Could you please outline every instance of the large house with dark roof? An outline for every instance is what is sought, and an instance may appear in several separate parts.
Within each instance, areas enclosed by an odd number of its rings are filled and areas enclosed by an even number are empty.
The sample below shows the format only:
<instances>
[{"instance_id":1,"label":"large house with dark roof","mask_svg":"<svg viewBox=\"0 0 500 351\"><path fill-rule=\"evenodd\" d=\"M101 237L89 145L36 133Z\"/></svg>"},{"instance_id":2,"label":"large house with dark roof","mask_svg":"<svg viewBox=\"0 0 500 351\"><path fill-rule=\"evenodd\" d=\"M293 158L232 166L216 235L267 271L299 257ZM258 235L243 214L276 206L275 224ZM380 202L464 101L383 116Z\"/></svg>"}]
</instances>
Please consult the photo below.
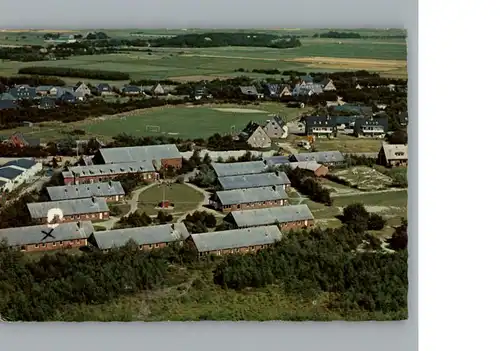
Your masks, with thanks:
<instances>
[{"instance_id":1,"label":"large house with dark roof","mask_svg":"<svg viewBox=\"0 0 500 351\"><path fill-rule=\"evenodd\" d=\"M336 123L336 116L307 116L305 119L305 129L306 135L322 138L326 137L327 138L331 138L335 137L337 132Z\"/></svg>"},{"instance_id":2,"label":"large house with dark roof","mask_svg":"<svg viewBox=\"0 0 500 351\"><path fill-rule=\"evenodd\" d=\"M374 117L360 118L356 119L354 128L354 132L355 136L362 137L368 137L383 138L386 134L388 130L388 116L381 116L379 117Z\"/></svg>"}]
</instances>

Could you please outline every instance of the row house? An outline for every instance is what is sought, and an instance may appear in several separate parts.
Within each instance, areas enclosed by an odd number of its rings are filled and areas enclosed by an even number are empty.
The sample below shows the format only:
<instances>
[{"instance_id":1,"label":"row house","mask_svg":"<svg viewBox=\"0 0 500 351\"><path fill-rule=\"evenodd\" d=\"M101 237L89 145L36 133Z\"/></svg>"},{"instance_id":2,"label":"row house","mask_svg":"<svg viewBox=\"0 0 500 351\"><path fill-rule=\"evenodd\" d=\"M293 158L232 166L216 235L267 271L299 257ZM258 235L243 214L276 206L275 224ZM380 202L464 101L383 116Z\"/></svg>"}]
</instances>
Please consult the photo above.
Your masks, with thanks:
<instances>
[{"instance_id":1,"label":"row house","mask_svg":"<svg viewBox=\"0 0 500 351\"><path fill-rule=\"evenodd\" d=\"M144 162L146 161L155 164L157 168L161 167L165 168L170 166L179 169L182 167L182 156L175 144L164 144L160 145L139 146L131 147L101 148L95 155L93 160L94 164L114 164L136 162Z\"/></svg>"},{"instance_id":2,"label":"row house","mask_svg":"<svg viewBox=\"0 0 500 351\"><path fill-rule=\"evenodd\" d=\"M311 227L314 225L314 217L308 206L303 204L301 205L295 205L279 207L267 208L239 211L234 211L228 214L223 220L234 225L238 228L244 228L264 226L277 225L282 231L287 230Z\"/></svg>"},{"instance_id":3,"label":"row house","mask_svg":"<svg viewBox=\"0 0 500 351\"><path fill-rule=\"evenodd\" d=\"M93 224L89 221L83 221L81 222L76 222L62 223L52 229L44 225L29 226L12 228L0 229L0 241L5 240L8 246L12 248L18 249L24 252L33 252L54 250L61 249L79 248L87 245L87 240L94 231Z\"/></svg>"},{"instance_id":4,"label":"row house","mask_svg":"<svg viewBox=\"0 0 500 351\"><path fill-rule=\"evenodd\" d=\"M221 177L218 178L218 183L222 190L246 189L253 188L267 187L272 186L280 187L284 190L288 190L291 185L291 183L285 172L276 172L235 176Z\"/></svg>"},{"instance_id":5,"label":"row house","mask_svg":"<svg viewBox=\"0 0 500 351\"><path fill-rule=\"evenodd\" d=\"M103 198L108 202L117 202L123 200L125 196L125 192L120 182L116 181L87 184L75 184L60 186L47 187L47 192L51 201L55 201L76 199L98 197Z\"/></svg>"},{"instance_id":6,"label":"row house","mask_svg":"<svg viewBox=\"0 0 500 351\"><path fill-rule=\"evenodd\" d=\"M88 220L95 221L109 219L109 208L104 198L93 198L88 198L68 200L54 201L34 203L27 203L28 210L32 219L41 223L69 222L83 220Z\"/></svg>"},{"instance_id":7,"label":"row house","mask_svg":"<svg viewBox=\"0 0 500 351\"><path fill-rule=\"evenodd\" d=\"M288 196L285 190L274 186L272 187L266 187L246 189L239 189L224 191L218 191L210 198L210 205L216 209L226 213L237 210L283 206L288 205Z\"/></svg>"},{"instance_id":8,"label":"row house","mask_svg":"<svg viewBox=\"0 0 500 351\"><path fill-rule=\"evenodd\" d=\"M232 230L193 234L186 240L186 244L192 246L197 252L199 256L214 255L218 255L256 252L272 245L281 240L283 236L281 232L277 226L266 226L249 228Z\"/></svg>"},{"instance_id":9,"label":"row house","mask_svg":"<svg viewBox=\"0 0 500 351\"><path fill-rule=\"evenodd\" d=\"M157 171L152 162L145 161L141 162L133 162L116 164L94 165L68 167L67 171L62 172L65 185L76 184L98 183L114 179L120 176L136 174L141 175L146 182L152 182L157 180L159 176Z\"/></svg>"},{"instance_id":10,"label":"row house","mask_svg":"<svg viewBox=\"0 0 500 351\"><path fill-rule=\"evenodd\" d=\"M178 223L174 224L170 224L150 226L130 228L118 229L94 232L89 238L89 243L104 252L127 245L130 241L136 244L139 250L149 250L162 248L174 243L181 243L189 237L189 232L183 223Z\"/></svg>"}]
</instances>

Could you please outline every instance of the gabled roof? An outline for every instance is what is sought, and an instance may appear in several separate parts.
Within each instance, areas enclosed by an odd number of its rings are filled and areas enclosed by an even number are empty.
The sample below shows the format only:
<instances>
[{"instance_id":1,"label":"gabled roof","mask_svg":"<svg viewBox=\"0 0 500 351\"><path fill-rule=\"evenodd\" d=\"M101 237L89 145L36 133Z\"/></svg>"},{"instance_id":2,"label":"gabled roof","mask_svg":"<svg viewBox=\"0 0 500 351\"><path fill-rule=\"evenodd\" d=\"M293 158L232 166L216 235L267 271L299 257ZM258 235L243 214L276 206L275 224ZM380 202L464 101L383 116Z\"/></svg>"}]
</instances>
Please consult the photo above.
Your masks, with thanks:
<instances>
[{"instance_id":1,"label":"gabled roof","mask_svg":"<svg viewBox=\"0 0 500 351\"><path fill-rule=\"evenodd\" d=\"M137 146L131 147L101 148L98 152L106 164L115 163L122 163L142 161L147 161L151 162L155 159L158 163L163 159L177 159L182 157L175 144L163 144L161 145Z\"/></svg>"},{"instance_id":2,"label":"gabled roof","mask_svg":"<svg viewBox=\"0 0 500 351\"><path fill-rule=\"evenodd\" d=\"M223 163L211 163L212 167L218 177L231 176L237 175L252 174L264 173L267 168L266 164L262 161L251 161L249 162L245 162Z\"/></svg>"},{"instance_id":3,"label":"gabled roof","mask_svg":"<svg viewBox=\"0 0 500 351\"><path fill-rule=\"evenodd\" d=\"M386 116L381 116L377 117L357 118L355 122L355 127L358 128L364 125L372 125L376 126L378 125L383 127L386 132L388 131L388 117Z\"/></svg>"},{"instance_id":4,"label":"gabled roof","mask_svg":"<svg viewBox=\"0 0 500 351\"><path fill-rule=\"evenodd\" d=\"M266 226L214 232L196 234L192 234L191 237L195 245L198 252L206 252L227 249L233 249L245 247L272 244L282 239L282 234L277 226L273 225L274 226Z\"/></svg>"},{"instance_id":5,"label":"gabled roof","mask_svg":"<svg viewBox=\"0 0 500 351\"><path fill-rule=\"evenodd\" d=\"M338 151L322 151L324 152L319 152L303 153L293 154L293 159L298 162L311 161L315 161L319 163L344 162L344 156Z\"/></svg>"},{"instance_id":6,"label":"gabled roof","mask_svg":"<svg viewBox=\"0 0 500 351\"><path fill-rule=\"evenodd\" d=\"M42 85L37 87L36 86L36 91L39 92L49 91L53 86L46 85Z\"/></svg>"},{"instance_id":7,"label":"gabled roof","mask_svg":"<svg viewBox=\"0 0 500 351\"><path fill-rule=\"evenodd\" d=\"M268 165L270 166L286 164L290 163L289 156L270 156L272 157L268 157L264 158L264 162Z\"/></svg>"},{"instance_id":8,"label":"gabled roof","mask_svg":"<svg viewBox=\"0 0 500 351\"><path fill-rule=\"evenodd\" d=\"M24 173L24 171L13 167L7 166L5 167L1 167L0 170L0 178L2 178L12 180L16 179L20 174Z\"/></svg>"},{"instance_id":9,"label":"gabled roof","mask_svg":"<svg viewBox=\"0 0 500 351\"><path fill-rule=\"evenodd\" d=\"M15 101L16 99L12 94L8 93L1 93L0 96L0 101Z\"/></svg>"},{"instance_id":10,"label":"gabled roof","mask_svg":"<svg viewBox=\"0 0 500 351\"><path fill-rule=\"evenodd\" d=\"M28 209L32 218L35 219L39 219L46 218L49 210L54 208L58 208L62 210L64 216L68 215L85 214L105 212L109 212L109 209L105 199L101 198L85 198L81 199L78 199L55 201L32 203L27 204Z\"/></svg>"},{"instance_id":11,"label":"gabled roof","mask_svg":"<svg viewBox=\"0 0 500 351\"><path fill-rule=\"evenodd\" d=\"M122 92L126 93L135 92L142 92L142 89L140 87L131 85L127 85L127 86L122 87Z\"/></svg>"},{"instance_id":12,"label":"gabled roof","mask_svg":"<svg viewBox=\"0 0 500 351\"><path fill-rule=\"evenodd\" d=\"M314 172L323 166L319 163L315 161L300 161L298 162L291 162L290 161L289 166L293 169L297 168L307 170Z\"/></svg>"},{"instance_id":13,"label":"gabled roof","mask_svg":"<svg viewBox=\"0 0 500 351\"><path fill-rule=\"evenodd\" d=\"M49 243L53 242L88 238L94 230L92 223L89 221L84 221L80 222L73 222L61 223L50 232L51 229L46 225L29 226L3 229L0 229L0 239L6 239L9 246L19 246L31 244ZM54 237L47 236L45 232L49 232Z\"/></svg>"},{"instance_id":14,"label":"gabled roof","mask_svg":"<svg viewBox=\"0 0 500 351\"><path fill-rule=\"evenodd\" d=\"M32 87L25 85L21 85L10 89L9 92L14 98L18 99L24 97L26 94L29 98L33 98L36 97L36 89Z\"/></svg>"},{"instance_id":15,"label":"gabled roof","mask_svg":"<svg viewBox=\"0 0 500 351\"><path fill-rule=\"evenodd\" d=\"M105 182L86 184L70 185L47 187L47 191L51 201L65 200L83 198L91 198L92 196L99 197L107 197L121 195L125 195L125 192L120 182L114 181L108 181L110 182Z\"/></svg>"},{"instance_id":16,"label":"gabled roof","mask_svg":"<svg viewBox=\"0 0 500 351\"><path fill-rule=\"evenodd\" d=\"M279 127L284 128L286 124L285 122L280 116L276 115L270 119L270 123L275 122Z\"/></svg>"},{"instance_id":17,"label":"gabled roof","mask_svg":"<svg viewBox=\"0 0 500 351\"><path fill-rule=\"evenodd\" d=\"M291 206L286 206L237 211L232 211L227 217L232 218L238 228L272 225L297 221L310 220L315 219L307 205L293 205Z\"/></svg>"},{"instance_id":18,"label":"gabled roof","mask_svg":"<svg viewBox=\"0 0 500 351\"><path fill-rule=\"evenodd\" d=\"M407 145L399 144L383 144L382 146L385 156L387 160L407 160L408 158L408 147Z\"/></svg>"},{"instance_id":19,"label":"gabled roof","mask_svg":"<svg viewBox=\"0 0 500 351\"><path fill-rule=\"evenodd\" d=\"M322 125L326 126L335 127L336 125L336 117L334 116L306 116L305 119L306 128L309 128L313 126L317 126Z\"/></svg>"},{"instance_id":20,"label":"gabled roof","mask_svg":"<svg viewBox=\"0 0 500 351\"><path fill-rule=\"evenodd\" d=\"M156 170L151 161L144 161L140 162L132 162L112 164L98 165L80 166L68 167L68 171L75 176L82 176L113 175L135 173L155 172Z\"/></svg>"},{"instance_id":21,"label":"gabled roof","mask_svg":"<svg viewBox=\"0 0 500 351\"><path fill-rule=\"evenodd\" d=\"M216 195L220 201L222 205L227 205L242 204L260 202L281 200L288 199L288 196L285 191L280 187L272 188L274 187L258 187L260 188L240 189L230 190L224 191L220 191L216 192Z\"/></svg>"},{"instance_id":22,"label":"gabled roof","mask_svg":"<svg viewBox=\"0 0 500 351\"><path fill-rule=\"evenodd\" d=\"M246 95L258 95L258 93L256 87L252 85L253 86L240 86L239 88L241 92L242 93Z\"/></svg>"},{"instance_id":23,"label":"gabled roof","mask_svg":"<svg viewBox=\"0 0 500 351\"><path fill-rule=\"evenodd\" d=\"M242 189L263 187L267 187L275 185L289 185L290 181L287 176L285 172L274 172L270 173L252 174L237 176L219 177L218 180L224 190Z\"/></svg>"},{"instance_id":24,"label":"gabled roof","mask_svg":"<svg viewBox=\"0 0 500 351\"><path fill-rule=\"evenodd\" d=\"M127 244L130 240L134 241L137 245L150 245L160 243L166 243L178 241L182 241L189 237L189 233L183 223L178 223L172 224L150 226L130 228L94 232L92 236L96 244L99 249L109 249L122 247Z\"/></svg>"},{"instance_id":25,"label":"gabled roof","mask_svg":"<svg viewBox=\"0 0 500 351\"><path fill-rule=\"evenodd\" d=\"M35 165L38 163L32 159L26 158L21 158L23 159L19 159L7 162L1 167L10 166L14 166L25 169L26 170L30 169Z\"/></svg>"}]
</instances>

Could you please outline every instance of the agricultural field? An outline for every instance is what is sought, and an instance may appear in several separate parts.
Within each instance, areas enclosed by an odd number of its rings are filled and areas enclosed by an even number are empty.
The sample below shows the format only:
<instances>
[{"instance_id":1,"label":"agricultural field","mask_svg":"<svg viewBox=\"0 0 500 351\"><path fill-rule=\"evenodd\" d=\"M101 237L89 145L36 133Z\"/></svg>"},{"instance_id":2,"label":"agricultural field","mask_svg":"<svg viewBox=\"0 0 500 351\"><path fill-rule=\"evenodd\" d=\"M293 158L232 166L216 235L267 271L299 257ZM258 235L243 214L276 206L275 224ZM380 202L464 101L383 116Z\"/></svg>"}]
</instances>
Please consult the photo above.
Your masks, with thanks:
<instances>
[{"instance_id":1,"label":"agricultural field","mask_svg":"<svg viewBox=\"0 0 500 351\"><path fill-rule=\"evenodd\" d=\"M203 202L204 198L203 194L185 184L173 183L175 184L162 184L149 188L140 194L138 204L138 211L145 212L149 215L155 215L158 213L157 206L164 199L174 204L174 208L167 211L174 216L174 219L192 210L194 210Z\"/></svg>"},{"instance_id":2,"label":"agricultural field","mask_svg":"<svg viewBox=\"0 0 500 351\"><path fill-rule=\"evenodd\" d=\"M313 34L323 30L286 31L254 30L259 32L301 35L302 46L296 48L282 49L247 47L185 48L152 48L141 51L133 51L116 54L71 57L67 60L32 62L1 62L0 75L11 75L16 73L19 68L34 65L92 69L113 70L129 73L132 79L158 79L195 80L233 77L242 74L234 71L240 68L249 69L270 69L324 72L359 70L367 70L377 72L388 77L407 77L407 49L406 40L370 38L362 39L344 39L312 38ZM0 45L29 45L36 44L43 45L43 32L5 32L0 32ZM196 33L196 31L136 30L102 30L112 37L127 38L136 38L140 35L130 33L141 31L143 36L154 36ZM353 30L365 35L402 35L403 31L373 31ZM266 75L248 73L249 76L259 78Z\"/></svg>"},{"instance_id":3,"label":"agricultural field","mask_svg":"<svg viewBox=\"0 0 500 351\"><path fill-rule=\"evenodd\" d=\"M249 121L264 122L269 119L269 115L278 113L289 120L297 117L306 110L302 109L288 108L276 103L263 103L259 105L238 106L226 104L209 106L210 105L192 106L166 106L134 111L113 116L94 118L72 123L46 122L40 124L34 128L28 127L22 127L14 129L0 131L0 136L8 136L17 131L35 138L41 138L42 142L46 142L63 138L73 130L78 129L86 131L86 138L97 137L108 140L119 133L125 133L137 136L148 136L160 135L184 138L206 138L216 133L227 134L233 131L241 131Z\"/></svg>"}]
</instances>

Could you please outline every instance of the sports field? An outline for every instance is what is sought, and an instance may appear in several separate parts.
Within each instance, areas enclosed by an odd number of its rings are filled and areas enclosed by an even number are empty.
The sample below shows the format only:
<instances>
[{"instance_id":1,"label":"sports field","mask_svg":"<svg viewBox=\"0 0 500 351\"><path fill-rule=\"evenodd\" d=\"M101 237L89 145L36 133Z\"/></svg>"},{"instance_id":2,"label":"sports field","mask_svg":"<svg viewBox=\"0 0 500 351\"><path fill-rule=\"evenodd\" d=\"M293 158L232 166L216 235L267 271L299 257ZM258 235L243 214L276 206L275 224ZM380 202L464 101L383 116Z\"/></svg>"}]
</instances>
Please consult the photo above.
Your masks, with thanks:
<instances>
[{"instance_id":1,"label":"sports field","mask_svg":"<svg viewBox=\"0 0 500 351\"><path fill-rule=\"evenodd\" d=\"M237 106L233 105L193 106L168 106L134 111L120 115L89 119L79 122L63 124L56 122L41 123L38 128L23 127L11 130L1 130L0 135L7 136L18 130L31 137L40 138L45 142L61 138L71 131L77 129L84 130L87 134L84 138L95 136L107 141L119 133L125 133L137 136L160 135L183 138L206 138L216 133L225 134L241 131L251 119L256 122L263 122L269 119L269 115L277 113L286 118L291 119L297 117L299 113L305 112L304 109L287 108L275 103L264 103L259 105Z\"/></svg>"}]
</instances>

